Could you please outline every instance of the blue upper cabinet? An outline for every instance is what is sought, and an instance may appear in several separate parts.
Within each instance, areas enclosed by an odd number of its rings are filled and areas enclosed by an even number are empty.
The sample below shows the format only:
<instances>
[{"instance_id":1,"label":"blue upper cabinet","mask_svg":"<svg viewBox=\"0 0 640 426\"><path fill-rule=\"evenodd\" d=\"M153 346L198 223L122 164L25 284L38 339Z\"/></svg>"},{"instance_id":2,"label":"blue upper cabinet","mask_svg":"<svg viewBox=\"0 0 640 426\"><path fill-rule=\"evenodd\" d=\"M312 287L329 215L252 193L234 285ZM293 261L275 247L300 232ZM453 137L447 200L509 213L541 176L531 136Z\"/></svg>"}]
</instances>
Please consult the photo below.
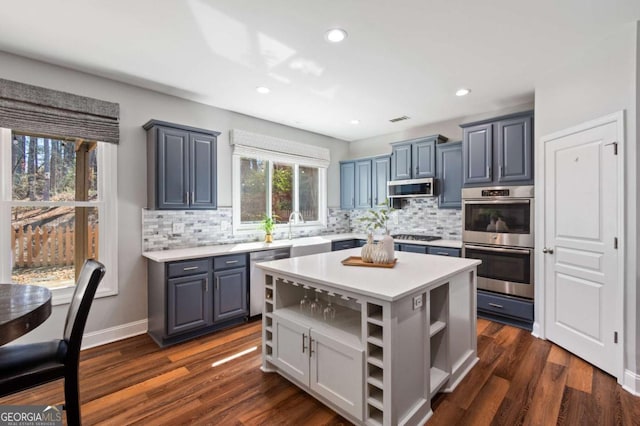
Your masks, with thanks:
<instances>
[{"instance_id":1,"label":"blue upper cabinet","mask_svg":"<svg viewBox=\"0 0 640 426\"><path fill-rule=\"evenodd\" d=\"M371 189L372 177L371 173L372 169L372 161L368 159L366 160L360 160L355 162L355 208L370 208L372 205L372 193Z\"/></svg>"},{"instance_id":2,"label":"blue upper cabinet","mask_svg":"<svg viewBox=\"0 0 640 426\"><path fill-rule=\"evenodd\" d=\"M462 125L463 129L463 186L513 185L517 184L522 185L533 184L533 111L528 111L479 122Z\"/></svg>"},{"instance_id":3,"label":"blue upper cabinet","mask_svg":"<svg viewBox=\"0 0 640 426\"><path fill-rule=\"evenodd\" d=\"M438 145L436 148L436 165L439 190L438 200L440 208L461 208L461 193L463 177L462 162L462 142L453 142Z\"/></svg>"},{"instance_id":4,"label":"blue upper cabinet","mask_svg":"<svg viewBox=\"0 0 640 426\"><path fill-rule=\"evenodd\" d=\"M532 157L533 153L532 140L532 116L525 116L499 121L496 126L497 130L498 177L497 181L506 183L517 181L533 181L533 173L532 169L533 161Z\"/></svg>"},{"instance_id":5,"label":"blue upper cabinet","mask_svg":"<svg viewBox=\"0 0 640 426\"><path fill-rule=\"evenodd\" d=\"M355 206L355 161L348 161L346 162L340 162L340 203L341 209L353 209Z\"/></svg>"},{"instance_id":6,"label":"blue upper cabinet","mask_svg":"<svg viewBox=\"0 0 640 426\"><path fill-rule=\"evenodd\" d=\"M413 178L422 178L435 177L436 167L436 160L435 156L436 142L435 138L423 141L417 142L413 144L412 155L412 162L414 166L413 174Z\"/></svg>"},{"instance_id":7,"label":"blue upper cabinet","mask_svg":"<svg viewBox=\"0 0 640 426\"><path fill-rule=\"evenodd\" d=\"M412 179L412 164L411 160L412 156L412 147L411 143L393 145L391 157L391 170L392 180L397 180Z\"/></svg>"},{"instance_id":8,"label":"blue upper cabinet","mask_svg":"<svg viewBox=\"0 0 640 426\"><path fill-rule=\"evenodd\" d=\"M374 207L375 206L385 202L387 198L387 183L391 178L391 163L390 156L386 156L376 157L372 159L372 192L373 198L372 202Z\"/></svg>"},{"instance_id":9,"label":"blue upper cabinet","mask_svg":"<svg viewBox=\"0 0 640 426\"><path fill-rule=\"evenodd\" d=\"M471 184L490 183L492 179L493 134L493 124L480 124L469 128L465 128L463 132L464 136L463 154L464 158L463 164L464 170L464 185Z\"/></svg>"},{"instance_id":10,"label":"blue upper cabinet","mask_svg":"<svg viewBox=\"0 0 640 426\"><path fill-rule=\"evenodd\" d=\"M435 177L436 173L436 166L435 153L437 144L447 141L446 137L439 135L434 135L426 137L392 144L391 165L391 180L399 180L420 178Z\"/></svg>"},{"instance_id":11,"label":"blue upper cabinet","mask_svg":"<svg viewBox=\"0 0 640 426\"><path fill-rule=\"evenodd\" d=\"M148 202L150 208L161 209L217 209L217 136L221 133L155 120L151 120L142 127L147 131L147 146Z\"/></svg>"}]
</instances>

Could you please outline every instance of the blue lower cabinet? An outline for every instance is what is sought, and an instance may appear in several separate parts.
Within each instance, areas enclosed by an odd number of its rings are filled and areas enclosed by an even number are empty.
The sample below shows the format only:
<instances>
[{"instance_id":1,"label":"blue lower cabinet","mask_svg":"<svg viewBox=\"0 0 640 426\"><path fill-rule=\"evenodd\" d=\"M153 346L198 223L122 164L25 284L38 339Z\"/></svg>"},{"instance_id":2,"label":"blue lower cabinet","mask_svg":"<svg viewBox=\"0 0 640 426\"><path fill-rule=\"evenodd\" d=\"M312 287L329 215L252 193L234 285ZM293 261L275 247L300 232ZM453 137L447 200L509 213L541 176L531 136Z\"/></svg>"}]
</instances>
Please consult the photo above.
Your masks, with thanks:
<instances>
[{"instance_id":1,"label":"blue lower cabinet","mask_svg":"<svg viewBox=\"0 0 640 426\"><path fill-rule=\"evenodd\" d=\"M479 290L477 292L477 304L478 316L484 318L530 330L532 329L533 319L534 318L533 301L505 295Z\"/></svg>"},{"instance_id":2,"label":"blue lower cabinet","mask_svg":"<svg viewBox=\"0 0 640 426\"><path fill-rule=\"evenodd\" d=\"M456 248L443 247L435 246L429 246L427 254L436 255L456 257L460 257L461 255L461 250Z\"/></svg>"},{"instance_id":3,"label":"blue lower cabinet","mask_svg":"<svg viewBox=\"0 0 640 426\"><path fill-rule=\"evenodd\" d=\"M349 249L353 248L358 247L358 241L360 241L356 239L352 239L350 240L336 241L332 242L332 251L335 251Z\"/></svg>"},{"instance_id":4,"label":"blue lower cabinet","mask_svg":"<svg viewBox=\"0 0 640 426\"><path fill-rule=\"evenodd\" d=\"M428 250L428 246L423 245L411 244L407 244L401 243L400 246L400 251L407 252L419 253L423 254L427 254Z\"/></svg>"}]
</instances>

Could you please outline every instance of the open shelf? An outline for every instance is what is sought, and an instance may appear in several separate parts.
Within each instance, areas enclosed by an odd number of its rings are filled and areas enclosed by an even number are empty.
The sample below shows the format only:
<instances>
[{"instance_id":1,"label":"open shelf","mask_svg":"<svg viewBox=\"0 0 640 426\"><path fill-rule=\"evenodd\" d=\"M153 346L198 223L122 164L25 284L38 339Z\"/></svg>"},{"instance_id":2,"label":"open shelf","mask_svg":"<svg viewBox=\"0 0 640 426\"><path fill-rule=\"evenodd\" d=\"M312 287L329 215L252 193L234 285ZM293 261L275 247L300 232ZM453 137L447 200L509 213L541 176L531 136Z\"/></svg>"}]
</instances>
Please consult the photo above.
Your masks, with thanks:
<instances>
[{"instance_id":1,"label":"open shelf","mask_svg":"<svg viewBox=\"0 0 640 426\"><path fill-rule=\"evenodd\" d=\"M435 321L430 324L430 337L434 336L438 333L442 331L446 328L446 323L442 321Z\"/></svg>"},{"instance_id":2,"label":"open shelf","mask_svg":"<svg viewBox=\"0 0 640 426\"><path fill-rule=\"evenodd\" d=\"M369 405L371 405L380 410L383 411L383 390L375 386L368 384L368 393L369 395L367 401Z\"/></svg>"},{"instance_id":3,"label":"open shelf","mask_svg":"<svg viewBox=\"0 0 640 426\"><path fill-rule=\"evenodd\" d=\"M432 398L441 388L445 384L449 378L449 374L446 372L436 367L432 367L430 370L431 383L430 386L430 394Z\"/></svg>"},{"instance_id":4,"label":"open shelf","mask_svg":"<svg viewBox=\"0 0 640 426\"><path fill-rule=\"evenodd\" d=\"M360 312L337 306L334 320L330 322L325 321L320 318L312 317L304 313L300 312L300 307L287 307L279 309L275 312L275 315L289 320L301 325L312 328L330 335L346 344L358 348L362 347L361 337L362 333Z\"/></svg>"},{"instance_id":5,"label":"open shelf","mask_svg":"<svg viewBox=\"0 0 640 426\"><path fill-rule=\"evenodd\" d=\"M369 410L367 423L372 425L379 426L377 425L382 426L383 422L383 411L371 405L368 405L368 412Z\"/></svg>"}]
</instances>

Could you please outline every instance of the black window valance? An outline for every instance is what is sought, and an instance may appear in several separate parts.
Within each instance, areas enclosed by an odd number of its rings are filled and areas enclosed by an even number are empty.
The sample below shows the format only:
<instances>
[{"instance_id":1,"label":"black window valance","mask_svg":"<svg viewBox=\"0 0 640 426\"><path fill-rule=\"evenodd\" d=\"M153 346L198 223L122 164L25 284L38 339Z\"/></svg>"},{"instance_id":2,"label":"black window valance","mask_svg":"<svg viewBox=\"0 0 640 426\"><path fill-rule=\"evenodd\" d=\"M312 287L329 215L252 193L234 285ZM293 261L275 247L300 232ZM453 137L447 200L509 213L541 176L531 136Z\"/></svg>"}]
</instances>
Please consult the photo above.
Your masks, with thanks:
<instances>
[{"instance_id":1,"label":"black window valance","mask_svg":"<svg viewBox=\"0 0 640 426\"><path fill-rule=\"evenodd\" d=\"M0 127L9 128L16 131L70 138L76 138L113 143L119 143L119 104L76 95L8 80L0 79Z\"/></svg>"}]
</instances>

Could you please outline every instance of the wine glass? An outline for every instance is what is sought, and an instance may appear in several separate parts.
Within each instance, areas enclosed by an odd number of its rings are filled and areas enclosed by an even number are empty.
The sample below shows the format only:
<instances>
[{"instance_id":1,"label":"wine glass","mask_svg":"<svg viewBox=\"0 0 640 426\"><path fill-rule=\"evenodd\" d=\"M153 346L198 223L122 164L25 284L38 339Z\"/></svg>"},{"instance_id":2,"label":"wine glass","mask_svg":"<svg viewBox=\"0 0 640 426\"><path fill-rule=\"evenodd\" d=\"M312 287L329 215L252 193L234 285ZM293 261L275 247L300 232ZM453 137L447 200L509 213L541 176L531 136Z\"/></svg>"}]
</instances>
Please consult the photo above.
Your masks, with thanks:
<instances>
[{"instance_id":1,"label":"wine glass","mask_svg":"<svg viewBox=\"0 0 640 426\"><path fill-rule=\"evenodd\" d=\"M304 295L302 299L300 301L300 311L303 313L308 313L310 308L311 302L308 297L308 287L304 287Z\"/></svg>"},{"instance_id":2,"label":"wine glass","mask_svg":"<svg viewBox=\"0 0 640 426\"><path fill-rule=\"evenodd\" d=\"M315 299L311 304L310 308L312 316L318 316L322 315L323 309L323 307L321 303L318 298L318 294L321 293L317 290L316 289L315 298Z\"/></svg>"},{"instance_id":3,"label":"wine glass","mask_svg":"<svg viewBox=\"0 0 640 426\"><path fill-rule=\"evenodd\" d=\"M335 318L336 311L332 304L331 300L334 295L332 293L328 293L328 304L325 308L323 312L324 320L327 321L333 321Z\"/></svg>"}]
</instances>

